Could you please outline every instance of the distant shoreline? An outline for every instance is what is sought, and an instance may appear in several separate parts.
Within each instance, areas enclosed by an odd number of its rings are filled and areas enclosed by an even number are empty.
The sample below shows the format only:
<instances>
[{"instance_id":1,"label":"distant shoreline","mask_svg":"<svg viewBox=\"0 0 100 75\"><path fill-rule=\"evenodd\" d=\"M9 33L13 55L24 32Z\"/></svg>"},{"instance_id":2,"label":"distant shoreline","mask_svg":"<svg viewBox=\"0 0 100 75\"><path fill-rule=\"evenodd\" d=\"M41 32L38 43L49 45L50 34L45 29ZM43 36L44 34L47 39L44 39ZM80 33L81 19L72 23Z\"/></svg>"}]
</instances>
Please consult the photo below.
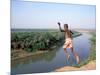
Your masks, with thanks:
<instances>
[{"instance_id":1,"label":"distant shoreline","mask_svg":"<svg viewBox=\"0 0 100 75\"><path fill-rule=\"evenodd\" d=\"M36 28L31 29L33 28L26 28L28 29L24 28L11 28L11 32L28 32L26 31L31 32L35 32L42 31L40 32L51 31L59 31L59 29L52 29L54 28L50 29L47 29L43 28L45 29L41 28L42 29ZM86 29L82 28L84 29L80 28L75 28L70 30L81 32L96 32L96 29Z\"/></svg>"},{"instance_id":2,"label":"distant shoreline","mask_svg":"<svg viewBox=\"0 0 100 75\"><path fill-rule=\"evenodd\" d=\"M42 29L49 30L60 30L57 28L10 28L13 29L33 29L38 30L39 29L44 30ZM95 30L97 29L92 29L80 28L73 28L70 30ZM69 27L69 29L70 29L70 28Z\"/></svg>"},{"instance_id":3,"label":"distant shoreline","mask_svg":"<svg viewBox=\"0 0 100 75\"><path fill-rule=\"evenodd\" d=\"M73 29L73 30L81 32L96 32L96 29Z\"/></svg>"}]
</instances>

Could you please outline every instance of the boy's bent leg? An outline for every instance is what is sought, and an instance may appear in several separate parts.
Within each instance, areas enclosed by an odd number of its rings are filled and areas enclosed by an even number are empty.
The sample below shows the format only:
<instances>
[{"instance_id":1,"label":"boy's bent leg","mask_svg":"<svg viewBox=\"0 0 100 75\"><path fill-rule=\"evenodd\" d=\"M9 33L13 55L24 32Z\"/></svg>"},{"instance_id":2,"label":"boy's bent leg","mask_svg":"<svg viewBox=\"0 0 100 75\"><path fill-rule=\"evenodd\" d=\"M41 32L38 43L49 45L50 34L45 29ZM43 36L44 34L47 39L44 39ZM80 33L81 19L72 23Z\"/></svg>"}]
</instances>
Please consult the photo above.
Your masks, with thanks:
<instances>
[{"instance_id":1,"label":"boy's bent leg","mask_svg":"<svg viewBox=\"0 0 100 75\"><path fill-rule=\"evenodd\" d=\"M80 63L80 59L78 55L73 49L73 48L72 46L71 50L78 64Z\"/></svg>"}]
</instances>

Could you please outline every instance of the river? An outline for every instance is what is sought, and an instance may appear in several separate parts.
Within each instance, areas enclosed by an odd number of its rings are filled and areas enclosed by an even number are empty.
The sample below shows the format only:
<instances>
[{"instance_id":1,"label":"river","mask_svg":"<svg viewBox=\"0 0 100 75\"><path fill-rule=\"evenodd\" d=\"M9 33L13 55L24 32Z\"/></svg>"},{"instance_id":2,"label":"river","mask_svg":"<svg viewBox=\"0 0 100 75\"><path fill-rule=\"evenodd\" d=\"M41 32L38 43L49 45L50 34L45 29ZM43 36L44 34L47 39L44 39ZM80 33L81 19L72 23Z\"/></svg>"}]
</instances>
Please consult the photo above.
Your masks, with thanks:
<instances>
[{"instance_id":1,"label":"river","mask_svg":"<svg viewBox=\"0 0 100 75\"><path fill-rule=\"evenodd\" d=\"M69 52L71 56L70 60L71 58L71 62L69 62L66 58L66 56L62 47L62 46L60 47L55 50L45 53L35 55L21 59L15 60L16 61L12 61L11 68L11 72L13 75L16 74L21 74L34 73L38 73L51 72L58 68L65 66L68 66L66 65L70 66L74 65L78 65L75 60L74 57L71 52L70 49L67 49L68 53ZM82 62L88 58L90 51L91 46L90 41L89 39L91 35L87 33L84 33L83 31L82 35L75 38L73 38L73 41L74 49L78 54L81 60L81 62Z\"/></svg>"}]
</instances>

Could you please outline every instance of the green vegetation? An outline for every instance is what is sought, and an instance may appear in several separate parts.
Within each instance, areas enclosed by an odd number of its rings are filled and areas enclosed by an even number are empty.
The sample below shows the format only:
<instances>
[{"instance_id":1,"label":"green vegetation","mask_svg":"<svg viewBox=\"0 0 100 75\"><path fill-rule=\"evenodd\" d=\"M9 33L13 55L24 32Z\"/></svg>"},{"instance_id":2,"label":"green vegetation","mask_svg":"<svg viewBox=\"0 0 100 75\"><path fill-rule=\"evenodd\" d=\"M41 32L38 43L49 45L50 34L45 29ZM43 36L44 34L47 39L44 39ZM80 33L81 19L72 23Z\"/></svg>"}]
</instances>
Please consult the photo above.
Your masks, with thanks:
<instances>
[{"instance_id":1,"label":"green vegetation","mask_svg":"<svg viewBox=\"0 0 100 75\"><path fill-rule=\"evenodd\" d=\"M91 40L92 48L91 46L91 51L90 55L89 60L96 60L96 33L93 33L93 37L89 40Z\"/></svg>"},{"instance_id":2,"label":"green vegetation","mask_svg":"<svg viewBox=\"0 0 100 75\"><path fill-rule=\"evenodd\" d=\"M52 46L56 44L58 44L58 42L61 42L63 38L63 35L59 32L12 32L11 35L11 46L12 50L17 49L22 49L27 51L30 52L38 50L46 50L50 48Z\"/></svg>"},{"instance_id":3,"label":"green vegetation","mask_svg":"<svg viewBox=\"0 0 100 75\"><path fill-rule=\"evenodd\" d=\"M64 42L64 37L63 33L56 31L51 31L53 32L49 31L41 32L37 31L39 32L12 32L11 35L11 49L13 50L17 50L21 49L26 51L29 52L34 52L38 50L51 50L51 48L53 48L55 46L60 46L58 45L62 44L63 40ZM73 36L75 37L80 35L80 33L74 31L73 33L75 34Z\"/></svg>"}]
</instances>

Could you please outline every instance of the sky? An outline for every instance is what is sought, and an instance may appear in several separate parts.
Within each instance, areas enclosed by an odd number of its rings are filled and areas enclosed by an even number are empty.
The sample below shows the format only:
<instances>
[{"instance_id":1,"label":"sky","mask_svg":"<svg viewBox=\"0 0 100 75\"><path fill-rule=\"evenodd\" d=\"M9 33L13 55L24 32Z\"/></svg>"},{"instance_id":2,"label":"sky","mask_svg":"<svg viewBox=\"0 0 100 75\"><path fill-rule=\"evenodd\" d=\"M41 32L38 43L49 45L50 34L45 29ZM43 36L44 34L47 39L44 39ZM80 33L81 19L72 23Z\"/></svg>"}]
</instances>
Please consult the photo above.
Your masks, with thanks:
<instances>
[{"instance_id":1,"label":"sky","mask_svg":"<svg viewBox=\"0 0 100 75\"><path fill-rule=\"evenodd\" d=\"M11 3L11 28L27 28L25 29L30 28L47 29L57 29L58 27L57 22L60 22L62 27L66 22L69 26L69 28L80 28L91 29L95 29L96 21L96 6L94 5L84 5L70 4L54 3L48 3L38 2L22 1L12 0Z\"/></svg>"}]
</instances>

